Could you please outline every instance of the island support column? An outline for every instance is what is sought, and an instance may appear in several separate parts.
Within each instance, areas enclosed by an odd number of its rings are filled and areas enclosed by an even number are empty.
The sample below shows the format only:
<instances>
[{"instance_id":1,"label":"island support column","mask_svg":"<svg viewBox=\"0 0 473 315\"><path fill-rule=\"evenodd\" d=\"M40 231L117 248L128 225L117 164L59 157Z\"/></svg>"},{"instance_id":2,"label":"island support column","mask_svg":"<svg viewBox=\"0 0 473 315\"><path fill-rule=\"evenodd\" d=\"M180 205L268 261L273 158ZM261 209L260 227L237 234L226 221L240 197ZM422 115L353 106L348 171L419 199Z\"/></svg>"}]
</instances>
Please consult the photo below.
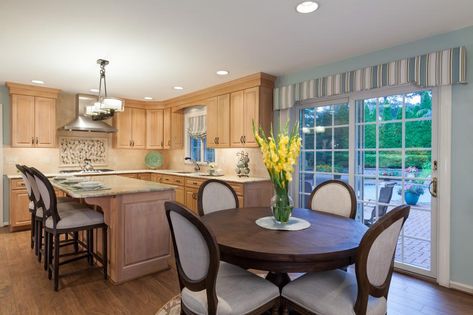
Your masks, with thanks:
<instances>
[{"instance_id":1,"label":"island support column","mask_svg":"<svg viewBox=\"0 0 473 315\"><path fill-rule=\"evenodd\" d=\"M98 206L103 210L105 222L108 226L108 240L109 276L111 281L116 284L169 268L169 261L171 253L170 232L164 209L164 202L175 200L175 191L170 189L165 191L151 192L102 197L86 198L85 203ZM102 246L102 240L101 231L97 231L94 242L96 250L101 256Z\"/></svg>"}]
</instances>

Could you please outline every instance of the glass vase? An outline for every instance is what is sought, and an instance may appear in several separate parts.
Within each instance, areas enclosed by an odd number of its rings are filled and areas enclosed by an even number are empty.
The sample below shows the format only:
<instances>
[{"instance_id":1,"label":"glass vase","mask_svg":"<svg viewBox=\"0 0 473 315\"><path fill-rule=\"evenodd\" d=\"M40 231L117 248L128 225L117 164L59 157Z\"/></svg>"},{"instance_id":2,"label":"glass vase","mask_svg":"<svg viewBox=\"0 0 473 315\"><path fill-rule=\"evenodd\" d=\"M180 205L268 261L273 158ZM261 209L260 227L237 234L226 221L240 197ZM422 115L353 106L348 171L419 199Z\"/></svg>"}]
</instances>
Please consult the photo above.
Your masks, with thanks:
<instances>
[{"instance_id":1,"label":"glass vase","mask_svg":"<svg viewBox=\"0 0 473 315\"><path fill-rule=\"evenodd\" d=\"M271 207L273 216L275 221L279 224L287 224L291 216L293 210L294 204L292 199L289 195L287 189L275 189L275 193L271 200Z\"/></svg>"}]
</instances>

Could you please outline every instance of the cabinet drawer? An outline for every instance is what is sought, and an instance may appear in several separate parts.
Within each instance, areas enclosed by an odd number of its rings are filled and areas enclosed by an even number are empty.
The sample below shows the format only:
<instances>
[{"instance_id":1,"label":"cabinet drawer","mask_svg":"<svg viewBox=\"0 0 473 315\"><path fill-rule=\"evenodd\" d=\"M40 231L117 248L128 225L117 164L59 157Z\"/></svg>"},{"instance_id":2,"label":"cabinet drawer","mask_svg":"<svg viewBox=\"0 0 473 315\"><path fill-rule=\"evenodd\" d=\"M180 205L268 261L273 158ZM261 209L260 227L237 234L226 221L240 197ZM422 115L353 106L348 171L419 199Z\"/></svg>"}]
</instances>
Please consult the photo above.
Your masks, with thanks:
<instances>
[{"instance_id":1,"label":"cabinet drawer","mask_svg":"<svg viewBox=\"0 0 473 315\"><path fill-rule=\"evenodd\" d=\"M24 181L21 179L12 179L11 182L11 189L26 189L26 187Z\"/></svg>"},{"instance_id":2,"label":"cabinet drawer","mask_svg":"<svg viewBox=\"0 0 473 315\"><path fill-rule=\"evenodd\" d=\"M199 188L205 180L204 179L190 178L186 178L185 181L185 186L188 187Z\"/></svg>"},{"instance_id":3,"label":"cabinet drawer","mask_svg":"<svg viewBox=\"0 0 473 315\"><path fill-rule=\"evenodd\" d=\"M163 175L161 178L161 182L166 184L179 185L184 185L184 178L177 176L167 175Z\"/></svg>"},{"instance_id":4,"label":"cabinet drawer","mask_svg":"<svg viewBox=\"0 0 473 315\"><path fill-rule=\"evenodd\" d=\"M241 197L244 193L243 184L231 183L229 183L230 185L235 191L237 195L241 195Z\"/></svg>"}]
</instances>

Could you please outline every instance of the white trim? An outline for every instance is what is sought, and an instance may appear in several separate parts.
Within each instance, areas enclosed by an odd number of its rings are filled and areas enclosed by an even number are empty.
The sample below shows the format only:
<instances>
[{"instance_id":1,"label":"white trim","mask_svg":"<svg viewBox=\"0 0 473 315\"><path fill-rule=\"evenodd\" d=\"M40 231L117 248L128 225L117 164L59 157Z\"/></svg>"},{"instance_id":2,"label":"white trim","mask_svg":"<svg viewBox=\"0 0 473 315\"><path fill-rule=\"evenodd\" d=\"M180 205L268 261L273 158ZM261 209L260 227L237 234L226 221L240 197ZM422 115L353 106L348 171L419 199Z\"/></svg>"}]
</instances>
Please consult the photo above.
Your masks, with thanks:
<instances>
[{"instance_id":1,"label":"white trim","mask_svg":"<svg viewBox=\"0 0 473 315\"><path fill-rule=\"evenodd\" d=\"M451 281L449 282L450 286L449 287L453 289L455 289L466 293L473 294L473 286L467 285L462 283Z\"/></svg>"},{"instance_id":2,"label":"white trim","mask_svg":"<svg viewBox=\"0 0 473 315\"><path fill-rule=\"evenodd\" d=\"M452 283L450 280L450 246L451 192L451 151L452 129L452 90L451 86L443 86L438 88L439 119L438 142L439 156L438 175L439 179L438 196L438 211L437 216L438 220L437 243L437 257L438 265L437 282L442 286L449 287Z\"/></svg>"}]
</instances>

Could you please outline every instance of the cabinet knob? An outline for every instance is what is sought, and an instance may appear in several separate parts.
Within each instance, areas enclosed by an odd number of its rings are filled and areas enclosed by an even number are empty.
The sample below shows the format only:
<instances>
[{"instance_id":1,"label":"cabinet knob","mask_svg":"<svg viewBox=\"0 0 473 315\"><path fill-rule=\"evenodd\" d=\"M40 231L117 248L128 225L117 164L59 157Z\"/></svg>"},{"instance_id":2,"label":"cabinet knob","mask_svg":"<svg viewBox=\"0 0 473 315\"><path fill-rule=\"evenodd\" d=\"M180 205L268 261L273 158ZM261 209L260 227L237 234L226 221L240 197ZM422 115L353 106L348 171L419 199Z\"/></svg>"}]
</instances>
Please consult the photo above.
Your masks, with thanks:
<instances>
[{"instance_id":1,"label":"cabinet knob","mask_svg":"<svg viewBox=\"0 0 473 315\"><path fill-rule=\"evenodd\" d=\"M243 136L241 136L240 139L240 143L243 143Z\"/></svg>"},{"instance_id":2,"label":"cabinet knob","mask_svg":"<svg viewBox=\"0 0 473 315\"><path fill-rule=\"evenodd\" d=\"M37 136L36 138L36 144L40 143L39 142L39 138Z\"/></svg>"},{"instance_id":3,"label":"cabinet knob","mask_svg":"<svg viewBox=\"0 0 473 315\"><path fill-rule=\"evenodd\" d=\"M217 137L214 137L214 144L217 144Z\"/></svg>"},{"instance_id":4,"label":"cabinet knob","mask_svg":"<svg viewBox=\"0 0 473 315\"><path fill-rule=\"evenodd\" d=\"M32 142L30 143L34 144L34 137L32 137Z\"/></svg>"},{"instance_id":5,"label":"cabinet knob","mask_svg":"<svg viewBox=\"0 0 473 315\"><path fill-rule=\"evenodd\" d=\"M164 147L164 141L161 141L161 147Z\"/></svg>"},{"instance_id":6,"label":"cabinet knob","mask_svg":"<svg viewBox=\"0 0 473 315\"><path fill-rule=\"evenodd\" d=\"M197 195L198 194L194 193L193 192L192 197L194 200L197 200Z\"/></svg>"},{"instance_id":7,"label":"cabinet knob","mask_svg":"<svg viewBox=\"0 0 473 315\"><path fill-rule=\"evenodd\" d=\"M219 137L217 137L217 144L219 144Z\"/></svg>"}]
</instances>

